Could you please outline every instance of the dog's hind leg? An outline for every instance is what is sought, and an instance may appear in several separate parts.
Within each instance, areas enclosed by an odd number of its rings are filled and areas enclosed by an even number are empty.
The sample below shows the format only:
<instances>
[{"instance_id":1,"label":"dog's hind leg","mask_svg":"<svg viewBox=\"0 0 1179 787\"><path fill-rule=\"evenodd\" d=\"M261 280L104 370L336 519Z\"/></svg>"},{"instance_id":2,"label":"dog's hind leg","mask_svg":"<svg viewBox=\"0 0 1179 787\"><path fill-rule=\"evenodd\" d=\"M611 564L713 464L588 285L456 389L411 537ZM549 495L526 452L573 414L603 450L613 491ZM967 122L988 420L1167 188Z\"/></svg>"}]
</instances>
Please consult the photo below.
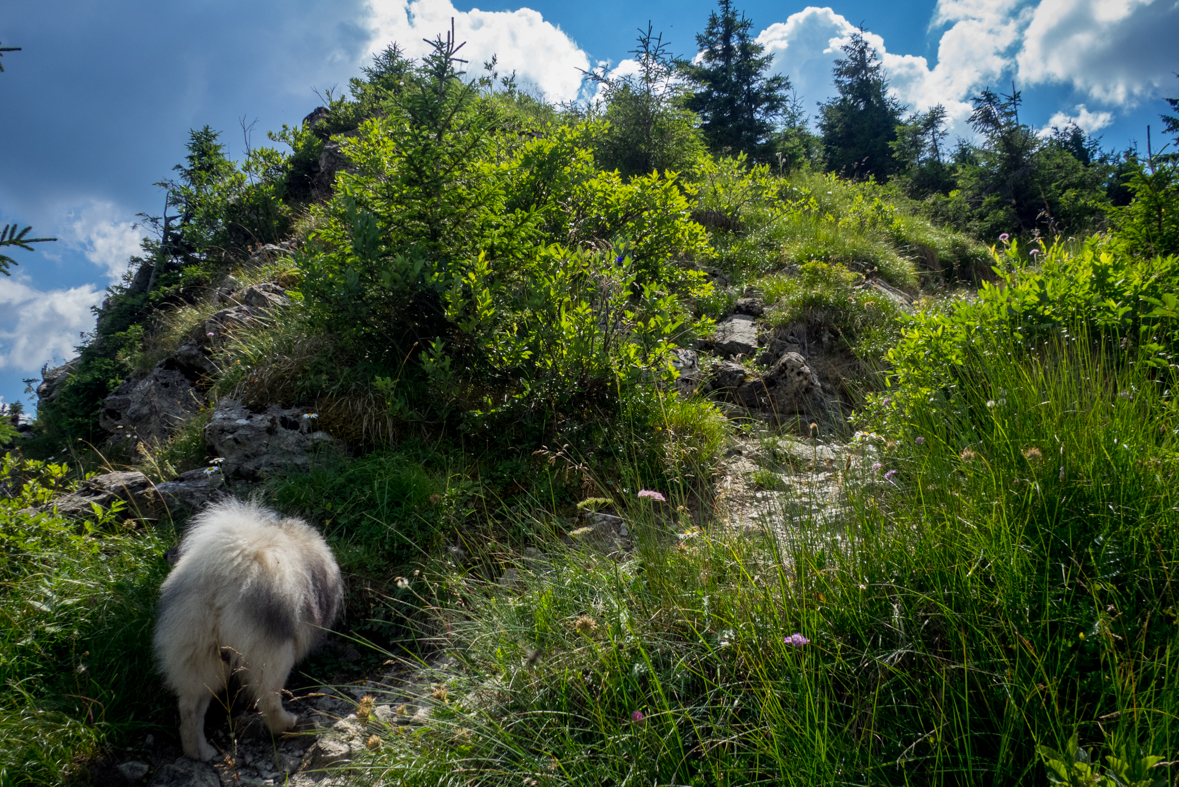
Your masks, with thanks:
<instances>
[{"instance_id":1,"label":"dog's hind leg","mask_svg":"<svg viewBox=\"0 0 1179 787\"><path fill-rule=\"evenodd\" d=\"M293 643L288 643L271 654L271 661L266 664L258 677L257 682L252 688L257 698L259 708L265 716L268 726L272 733L278 734L294 728L298 720L298 716L285 710L282 703L282 691L288 675L296 660Z\"/></svg>"},{"instance_id":2,"label":"dog's hind leg","mask_svg":"<svg viewBox=\"0 0 1179 787\"><path fill-rule=\"evenodd\" d=\"M181 743L185 756L195 760L208 761L216 758L217 752L207 741L204 734L204 724L205 714L213 694L206 689L196 694L186 694L181 696L179 702Z\"/></svg>"}]
</instances>

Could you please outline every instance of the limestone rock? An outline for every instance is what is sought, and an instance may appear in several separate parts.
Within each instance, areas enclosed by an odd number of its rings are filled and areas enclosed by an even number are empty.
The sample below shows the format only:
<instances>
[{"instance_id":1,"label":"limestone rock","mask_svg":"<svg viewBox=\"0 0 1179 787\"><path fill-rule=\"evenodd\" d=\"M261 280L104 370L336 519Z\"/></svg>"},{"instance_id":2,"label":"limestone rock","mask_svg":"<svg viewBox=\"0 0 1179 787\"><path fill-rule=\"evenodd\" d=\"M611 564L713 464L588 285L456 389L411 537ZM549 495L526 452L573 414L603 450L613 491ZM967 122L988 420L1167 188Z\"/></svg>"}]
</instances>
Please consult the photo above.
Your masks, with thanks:
<instances>
[{"instance_id":1,"label":"limestone rock","mask_svg":"<svg viewBox=\"0 0 1179 787\"><path fill-rule=\"evenodd\" d=\"M204 401L203 395L194 389L191 381L174 359L166 359L158 364L145 379L125 383L104 400L100 416L100 426L114 435L122 434L130 438L150 444L159 444L184 422L200 411Z\"/></svg>"},{"instance_id":2,"label":"limestone rock","mask_svg":"<svg viewBox=\"0 0 1179 787\"><path fill-rule=\"evenodd\" d=\"M333 766L343 765L349 762L358 754L364 750L364 742L365 730L354 717L339 720L323 735L316 742L305 754L301 770L306 773L322 772Z\"/></svg>"},{"instance_id":3,"label":"limestone rock","mask_svg":"<svg viewBox=\"0 0 1179 787\"><path fill-rule=\"evenodd\" d=\"M239 300L242 305L258 309L269 310L289 305L292 301L286 295L286 291L277 284L270 282L265 282L248 287L241 295Z\"/></svg>"},{"instance_id":4,"label":"limestone rock","mask_svg":"<svg viewBox=\"0 0 1179 787\"><path fill-rule=\"evenodd\" d=\"M745 297L737 300L734 309L734 314L754 317L758 317L762 315L765 309L765 304L762 298L758 297Z\"/></svg>"},{"instance_id":5,"label":"limestone rock","mask_svg":"<svg viewBox=\"0 0 1179 787\"><path fill-rule=\"evenodd\" d=\"M723 397L747 408L766 411L779 418L799 415L812 416L825 412L828 408L819 379L802 356L794 352L787 352L762 376L753 375L737 362L724 362L715 366L706 385L708 391L719 391Z\"/></svg>"},{"instance_id":6,"label":"limestone rock","mask_svg":"<svg viewBox=\"0 0 1179 787\"><path fill-rule=\"evenodd\" d=\"M334 188L336 174L341 171L355 172L355 167L351 161L345 154L339 138L334 138L326 141L320 156L316 173L313 179L313 188L317 193L324 195L331 194ZM350 137L356 135L359 131L352 131L339 135L339 137Z\"/></svg>"},{"instance_id":7,"label":"limestone rock","mask_svg":"<svg viewBox=\"0 0 1179 787\"><path fill-rule=\"evenodd\" d=\"M214 466L209 468L192 470L181 474L175 480L158 484L156 488L170 511L186 509L192 511L200 509L225 487L224 477L219 468Z\"/></svg>"},{"instance_id":8,"label":"limestone rock","mask_svg":"<svg viewBox=\"0 0 1179 787\"><path fill-rule=\"evenodd\" d=\"M36 389L39 408L52 402L60 392L64 384L77 369L80 362L80 357L76 357L57 367L49 368L47 364L41 369L42 381Z\"/></svg>"},{"instance_id":9,"label":"limestone rock","mask_svg":"<svg viewBox=\"0 0 1179 787\"><path fill-rule=\"evenodd\" d=\"M738 314L731 316L719 324L716 329L713 340L713 345L716 352L723 357L731 357L739 354L752 355L758 349L758 341L756 325L752 316Z\"/></svg>"},{"instance_id":10,"label":"limestone rock","mask_svg":"<svg viewBox=\"0 0 1179 787\"><path fill-rule=\"evenodd\" d=\"M196 761L181 757L174 762L161 768L151 783L150 787L222 787L216 772L210 764Z\"/></svg>"},{"instance_id":11,"label":"limestone rock","mask_svg":"<svg viewBox=\"0 0 1179 787\"><path fill-rule=\"evenodd\" d=\"M227 308L217 312L211 316L205 321L201 337L193 337L204 343L218 344L224 336L255 325L260 317L264 315L264 310L242 305Z\"/></svg>"},{"instance_id":12,"label":"limestone rock","mask_svg":"<svg viewBox=\"0 0 1179 787\"><path fill-rule=\"evenodd\" d=\"M312 430L313 419L302 417L307 414L300 408L285 409L274 404L261 413L254 413L235 399L223 399L218 402L212 419L205 429L206 443L215 454L223 458L222 468L226 476L254 480L285 470L306 470L309 466L311 452L319 450L340 450L340 443L325 433Z\"/></svg>"},{"instance_id":13,"label":"limestone rock","mask_svg":"<svg viewBox=\"0 0 1179 787\"><path fill-rule=\"evenodd\" d=\"M150 480L140 471L119 471L96 476L84 482L77 491L58 498L47 506L44 510L56 509L57 513L68 518L80 518L92 515L91 504L97 504L104 509L110 508L117 499L126 503L125 513L136 518L151 519L165 512L164 501Z\"/></svg>"},{"instance_id":14,"label":"limestone rock","mask_svg":"<svg viewBox=\"0 0 1179 787\"><path fill-rule=\"evenodd\" d=\"M672 350L671 362L678 375L676 382L677 387L681 396L688 396L695 393L702 379L702 374L699 364L698 355L696 351L688 349L678 348Z\"/></svg>"}]
</instances>

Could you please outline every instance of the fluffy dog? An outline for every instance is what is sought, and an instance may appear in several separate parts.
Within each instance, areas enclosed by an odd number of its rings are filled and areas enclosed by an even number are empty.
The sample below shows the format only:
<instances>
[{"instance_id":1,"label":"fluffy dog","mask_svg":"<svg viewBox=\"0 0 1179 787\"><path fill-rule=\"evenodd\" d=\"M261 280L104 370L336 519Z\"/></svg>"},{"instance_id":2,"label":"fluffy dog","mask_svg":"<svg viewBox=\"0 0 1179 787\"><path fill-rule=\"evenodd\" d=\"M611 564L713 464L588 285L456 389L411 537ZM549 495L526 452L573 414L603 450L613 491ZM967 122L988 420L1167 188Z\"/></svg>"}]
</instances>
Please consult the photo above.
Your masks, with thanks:
<instances>
[{"instance_id":1,"label":"fluffy dog","mask_svg":"<svg viewBox=\"0 0 1179 787\"><path fill-rule=\"evenodd\" d=\"M283 709L281 693L290 669L312 649L336 618L342 606L343 586L337 564L323 538L311 527L298 519L284 518L257 504L230 500L211 505L193 519L179 547L174 568L162 586L153 646L167 684L179 697L181 743L185 756L206 762L217 754L203 734L204 717L211 698L235 676L257 702L273 734L289 730L297 723L297 716Z\"/></svg>"}]
</instances>

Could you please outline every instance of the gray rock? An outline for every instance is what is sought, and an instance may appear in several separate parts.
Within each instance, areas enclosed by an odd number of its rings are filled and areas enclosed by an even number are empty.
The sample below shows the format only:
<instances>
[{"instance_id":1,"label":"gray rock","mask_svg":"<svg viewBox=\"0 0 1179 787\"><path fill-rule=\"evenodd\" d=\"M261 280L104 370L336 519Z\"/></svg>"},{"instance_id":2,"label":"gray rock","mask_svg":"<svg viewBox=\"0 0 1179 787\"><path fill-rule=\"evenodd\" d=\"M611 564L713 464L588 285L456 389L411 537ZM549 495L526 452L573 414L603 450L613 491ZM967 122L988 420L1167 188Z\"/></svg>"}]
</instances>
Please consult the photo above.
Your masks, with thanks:
<instances>
[{"instance_id":1,"label":"gray rock","mask_svg":"<svg viewBox=\"0 0 1179 787\"><path fill-rule=\"evenodd\" d=\"M170 511L188 510L193 511L201 508L225 488L224 476L219 468L212 466L210 468L191 470L181 474L175 480L158 484L156 488Z\"/></svg>"},{"instance_id":2,"label":"gray rock","mask_svg":"<svg viewBox=\"0 0 1179 787\"><path fill-rule=\"evenodd\" d=\"M160 769L150 784L150 787L221 787L216 771L207 763L199 762L182 757Z\"/></svg>"},{"instance_id":3,"label":"gray rock","mask_svg":"<svg viewBox=\"0 0 1179 787\"><path fill-rule=\"evenodd\" d=\"M862 285L862 289L870 290L885 296L886 297L907 313L912 314L914 310L912 301L907 294L879 279L875 278L870 278Z\"/></svg>"},{"instance_id":4,"label":"gray rock","mask_svg":"<svg viewBox=\"0 0 1179 787\"><path fill-rule=\"evenodd\" d=\"M223 399L218 402L211 421L205 428L205 442L216 455L223 458L222 469L227 477L254 480L283 471L308 469L312 452L326 450L341 451L340 443L325 433L312 430L313 419L304 418L305 411L298 408L285 409L274 404L261 413L254 413L235 399Z\"/></svg>"},{"instance_id":5,"label":"gray rock","mask_svg":"<svg viewBox=\"0 0 1179 787\"><path fill-rule=\"evenodd\" d=\"M140 761L132 760L117 765L117 769L129 782L136 782L142 779L150 771L150 766L146 763Z\"/></svg>"},{"instance_id":6,"label":"gray rock","mask_svg":"<svg viewBox=\"0 0 1179 787\"><path fill-rule=\"evenodd\" d=\"M35 390L38 397L38 407L48 404L55 400L64 384L75 371L80 363L80 357L69 360L62 365L51 369L47 364L41 369L42 381Z\"/></svg>"},{"instance_id":7,"label":"gray rock","mask_svg":"<svg viewBox=\"0 0 1179 787\"><path fill-rule=\"evenodd\" d=\"M812 337L810 330L805 322L800 322L789 325L777 327L762 336L763 349L757 359L758 366L771 367L787 352L796 352L804 358L810 357L811 345L820 343L818 337Z\"/></svg>"},{"instance_id":8,"label":"gray rock","mask_svg":"<svg viewBox=\"0 0 1179 787\"><path fill-rule=\"evenodd\" d=\"M317 171L313 179L312 185L314 190L321 195L331 194L334 189L336 174L341 171L352 173L356 171L355 166L345 154L339 137L329 140L325 143L318 162ZM342 137L348 137L355 136L358 132L354 131L338 135Z\"/></svg>"},{"instance_id":9,"label":"gray rock","mask_svg":"<svg viewBox=\"0 0 1179 787\"><path fill-rule=\"evenodd\" d=\"M758 346L757 329L753 318L747 315L732 315L717 326L713 339L713 345L716 352L723 357L731 357L739 354L750 355L756 352Z\"/></svg>"},{"instance_id":10,"label":"gray rock","mask_svg":"<svg viewBox=\"0 0 1179 787\"><path fill-rule=\"evenodd\" d=\"M677 373L676 386L681 396L689 396L695 393L702 379L702 374L699 364L698 355L696 351L688 349L677 348L672 350L671 362Z\"/></svg>"},{"instance_id":11,"label":"gray rock","mask_svg":"<svg viewBox=\"0 0 1179 787\"><path fill-rule=\"evenodd\" d=\"M706 390L720 392L724 398L750 409L764 410L779 418L800 415L815 415L826 412L827 406L818 377L799 353L786 352L764 376L753 375L737 362L723 362L714 367L706 385Z\"/></svg>"},{"instance_id":12,"label":"gray rock","mask_svg":"<svg viewBox=\"0 0 1179 787\"><path fill-rule=\"evenodd\" d=\"M752 317L760 317L764 312L765 308L765 304L762 298L758 297L745 297L737 300L734 309L734 314L739 315L744 315Z\"/></svg>"},{"instance_id":13,"label":"gray rock","mask_svg":"<svg viewBox=\"0 0 1179 787\"><path fill-rule=\"evenodd\" d=\"M331 767L346 764L364 749L363 735L365 729L352 717L339 720L323 735L316 742L304 755L302 769L306 773L322 772Z\"/></svg>"},{"instance_id":14,"label":"gray rock","mask_svg":"<svg viewBox=\"0 0 1179 787\"><path fill-rule=\"evenodd\" d=\"M184 422L200 411L204 403L204 396L198 392L175 359L166 359L158 364L147 377L139 381L127 381L104 400L100 416L100 425L113 435L121 435L149 444L161 444Z\"/></svg>"},{"instance_id":15,"label":"gray rock","mask_svg":"<svg viewBox=\"0 0 1179 787\"><path fill-rule=\"evenodd\" d=\"M292 301L286 295L286 291L280 286L271 282L265 282L249 287L240 295L239 300L242 305L256 309L271 310L289 305Z\"/></svg>"},{"instance_id":16,"label":"gray rock","mask_svg":"<svg viewBox=\"0 0 1179 787\"><path fill-rule=\"evenodd\" d=\"M178 368L191 380L198 385L218 370L210 358L208 350L196 342L189 342L180 346L176 351L173 359Z\"/></svg>"},{"instance_id":17,"label":"gray rock","mask_svg":"<svg viewBox=\"0 0 1179 787\"><path fill-rule=\"evenodd\" d=\"M108 510L118 499L126 503L126 515L142 519L152 519L166 512L164 500L148 478L140 471L121 471L99 475L85 481L77 491L58 498L46 506L44 510L56 509L58 514L68 518L81 518L92 516L92 503Z\"/></svg>"}]
</instances>

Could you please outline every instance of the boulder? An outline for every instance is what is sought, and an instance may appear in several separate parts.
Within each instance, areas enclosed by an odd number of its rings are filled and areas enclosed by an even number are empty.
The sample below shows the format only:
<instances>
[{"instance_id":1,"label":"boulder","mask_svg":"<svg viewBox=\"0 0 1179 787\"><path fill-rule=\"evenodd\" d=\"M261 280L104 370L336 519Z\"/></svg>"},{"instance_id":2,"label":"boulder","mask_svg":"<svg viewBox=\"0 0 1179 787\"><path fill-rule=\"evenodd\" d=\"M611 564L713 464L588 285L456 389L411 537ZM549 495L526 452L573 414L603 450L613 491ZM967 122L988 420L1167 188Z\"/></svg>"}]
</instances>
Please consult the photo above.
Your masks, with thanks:
<instances>
[{"instance_id":1,"label":"boulder","mask_svg":"<svg viewBox=\"0 0 1179 787\"><path fill-rule=\"evenodd\" d=\"M724 398L750 409L767 411L778 418L802 415L813 416L826 412L828 408L818 377L799 353L787 352L763 376L754 374L740 364L732 361L723 362L714 367L706 383L706 390L720 392Z\"/></svg>"},{"instance_id":2,"label":"boulder","mask_svg":"<svg viewBox=\"0 0 1179 787\"><path fill-rule=\"evenodd\" d=\"M245 306L258 309L271 310L285 306L290 305L291 301L283 287L271 282L264 282L247 288L239 297L239 302Z\"/></svg>"},{"instance_id":3,"label":"boulder","mask_svg":"<svg viewBox=\"0 0 1179 787\"><path fill-rule=\"evenodd\" d=\"M758 342L756 325L753 317L739 314L731 316L718 324L712 340L713 347L718 354L724 357L730 357L741 354L748 355L755 353L758 347Z\"/></svg>"},{"instance_id":4,"label":"boulder","mask_svg":"<svg viewBox=\"0 0 1179 787\"><path fill-rule=\"evenodd\" d=\"M166 359L158 364L145 379L127 381L103 401L99 424L110 433L149 444L161 444L181 425L200 411L204 403L204 396L195 389L190 378L176 359Z\"/></svg>"},{"instance_id":5,"label":"boulder","mask_svg":"<svg viewBox=\"0 0 1179 787\"><path fill-rule=\"evenodd\" d=\"M158 484L156 488L170 511L186 510L193 511L200 509L225 488L224 477L219 467L212 466L207 468L188 471L179 475L175 480Z\"/></svg>"},{"instance_id":6,"label":"boulder","mask_svg":"<svg viewBox=\"0 0 1179 787\"><path fill-rule=\"evenodd\" d=\"M119 471L96 476L85 481L77 491L58 498L46 506L44 510L55 510L58 514L67 518L76 519L92 516L92 503L108 509L117 501L123 501L126 505L125 511L130 516L141 519L153 519L166 512L164 500L152 483L144 474L138 471Z\"/></svg>"},{"instance_id":7,"label":"boulder","mask_svg":"<svg viewBox=\"0 0 1179 787\"><path fill-rule=\"evenodd\" d=\"M364 728L354 715L337 722L310 747L304 756L301 772L312 774L318 774L333 766L337 767L345 765L360 753L365 751L364 740L366 733Z\"/></svg>"},{"instance_id":8,"label":"boulder","mask_svg":"<svg viewBox=\"0 0 1179 787\"><path fill-rule=\"evenodd\" d=\"M305 470L309 467L311 453L323 450L340 451L340 443L325 433L313 430L313 420L305 410L297 408L286 409L274 404L261 413L254 413L236 399L223 399L218 402L211 421L205 428L205 442L215 454L223 459L222 468L228 478L238 477L254 480L285 470Z\"/></svg>"}]
</instances>

